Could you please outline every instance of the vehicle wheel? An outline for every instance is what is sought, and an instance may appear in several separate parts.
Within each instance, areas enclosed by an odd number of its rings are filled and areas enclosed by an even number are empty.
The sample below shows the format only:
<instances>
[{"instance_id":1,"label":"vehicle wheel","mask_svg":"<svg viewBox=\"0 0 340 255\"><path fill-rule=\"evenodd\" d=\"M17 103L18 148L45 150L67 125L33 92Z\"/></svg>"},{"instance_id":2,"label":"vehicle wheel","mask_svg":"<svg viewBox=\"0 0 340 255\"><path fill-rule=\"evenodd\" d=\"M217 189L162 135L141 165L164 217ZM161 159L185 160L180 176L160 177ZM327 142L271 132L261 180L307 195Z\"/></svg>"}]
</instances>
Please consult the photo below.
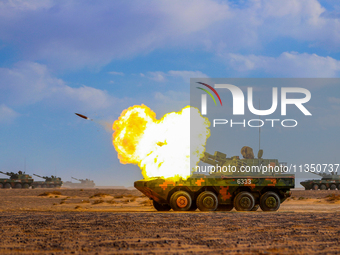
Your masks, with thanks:
<instances>
[{"instance_id":1,"label":"vehicle wheel","mask_svg":"<svg viewBox=\"0 0 340 255\"><path fill-rule=\"evenodd\" d=\"M6 189L10 189L12 187L11 184L7 183L6 183L4 187Z\"/></svg>"},{"instance_id":2,"label":"vehicle wheel","mask_svg":"<svg viewBox=\"0 0 340 255\"><path fill-rule=\"evenodd\" d=\"M330 187L331 190L336 190L336 185L334 184L333 183Z\"/></svg>"},{"instance_id":3,"label":"vehicle wheel","mask_svg":"<svg viewBox=\"0 0 340 255\"><path fill-rule=\"evenodd\" d=\"M260 201L260 206L263 211L276 211L279 209L280 205L280 199L278 195L274 192L268 191L261 196Z\"/></svg>"},{"instance_id":4,"label":"vehicle wheel","mask_svg":"<svg viewBox=\"0 0 340 255\"><path fill-rule=\"evenodd\" d=\"M47 186L46 185L42 185L42 188L47 188Z\"/></svg>"},{"instance_id":5,"label":"vehicle wheel","mask_svg":"<svg viewBox=\"0 0 340 255\"><path fill-rule=\"evenodd\" d=\"M25 183L23 186L24 189L29 189L30 185L29 187L29 184Z\"/></svg>"},{"instance_id":6,"label":"vehicle wheel","mask_svg":"<svg viewBox=\"0 0 340 255\"><path fill-rule=\"evenodd\" d=\"M168 211L172 208L170 206L166 204L166 205L159 204L159 203L153 200L153 204L154 208L158 211Z\"/></svg>"},{"instance_id":7,"label":"vehicle wheel","mask_svg":"<svg viewBox=\"0 0 340 255\"><path fill-rule=\"evenodd\" d=\"M37 185L37 186L34 187L36 188L41 188L41 185Z\"/></svg>"},{"instance_id":8,"label":"vehicle wheel","mask_svg":"<svg viewBox=\"0 0 340 255\"><path fill-rule=\"evenodd\" d=\"M49 188L54 188L54 185L49 185Z\"/></svg>"},{"instance_id":9,"label":"vehicle wheel","mask_svg":"<svg viewBox=\"0 0 340 255\"><path fill-rule=\"evenodd\" d=\"M259 204L256 204L251 211L257 211L260 206Z\"/></svg>"},{"instance_id":10,"label":"vehicle wheel","mask_svg":"<svg viewBox=\"0 0 340 255\"><path fill-rule=\"evenodd\" d=\"M235 207L231 204L229 205L223 205L219 204L216 211L230 211Z\"/></svg>"},{"instance_id":11,"label":"vehicle wheel","mask_svg":"<svg viewBox=\"0 0 340 255\"><path fill-rule=\"evenodd\" d=\"M338 184L337 188L338 186L338 190L340 190L340 184Z\"/></svg>"},{"instance_id":12,"label":"vehicle wheel","mask_svg":"<svg viewBox=\"0 0 340 255\"><path fill-rule=\"evenodd\" d=\"M314 184L313 186L313 190L318 190L319 188L318 184Z\"/></svg>"},{"instance_id":13,"label":"vehicle wheel","mask_svg":"<svg viewBox=\"0 0 340 255\"><path fill-rule=\"evenodd\" d=\"M234 201L234 206L237 211L251 211L255 204L255 200L252 194L248 192L244 191L243 191L239 193L238 193L235 198Z\"/></svg>"},{"instance_id":14,"label":"vehicle wheel","mask_svg":"<svg viewBox=\"0 0 340 255\"><path fill-rule=\"evenodd\" d=\"M177 191L171 196L170 200L170 204L171 208L175 211L187 211L191 208L192 202L192 201L191 197L189 193L185 191Z\"/></svg>"},{"instance_id":15,"label":"vehicle wheel","mask_svg":"<svg viewBox=\"0 0 340 255\"><path fill-rule=\"evenodd\" d=\"M213 192L209 191L204 191L197 197L196 204L200 211L214 211L217 209L218 205L218 199L217 197Z\"/></svg>"},{"instance_id":16,"label":"vehicle wheel","mask_svg":"<svg viewBox=\"0 0 340 255\"><path fill-rule=\"evenodd\" d=\"M0 188L3 188L3 184L1 182L0 184Z\"/></svg>"},{"instance_id":17,"label":"vehicle wheel","mask_svg":"<svg viewBox=\"0 0 340 255\"><path fill-rule=\"evenodd\" d=\"M321 184L320 186L320 190L327 190L327 188L325 184Z\"/></svg>"},{"instance_id":18,"label":"vehicle wheel","mask_svg":"<svg viewBox=\"0 0 340 255\"><path fill-rule=\"evenodd\" d=\"M22 184L18 183L16 184L15 185L15 189L21 189L22 188Z\"/></svg>"}]
</instances>

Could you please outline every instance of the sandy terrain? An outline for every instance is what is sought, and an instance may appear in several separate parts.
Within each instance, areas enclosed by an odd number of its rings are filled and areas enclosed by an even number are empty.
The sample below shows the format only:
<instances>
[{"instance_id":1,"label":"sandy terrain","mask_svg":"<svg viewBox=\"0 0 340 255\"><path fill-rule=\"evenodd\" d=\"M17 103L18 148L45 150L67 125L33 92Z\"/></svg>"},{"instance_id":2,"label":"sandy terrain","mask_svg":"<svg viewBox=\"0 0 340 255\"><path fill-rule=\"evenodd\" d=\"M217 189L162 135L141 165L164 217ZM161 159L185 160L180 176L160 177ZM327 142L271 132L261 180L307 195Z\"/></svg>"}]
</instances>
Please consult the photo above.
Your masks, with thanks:
<instances>
[{"instance_id":1,"label":"sandy terrain","mask_svg":"<svg viewBox=\"0 0 340 255\"><path fill-rule=\"evenodd\" d=\"M181 213L169 212L165 213L155 212L148 199L136 190L92 189L68 189L50 190L46 189L24 190L2 190L0 192L0 254L39 254L111 254L187 253L206 253L211 252L220 253L259 254L309 254L313 253L326 254L340 254L340 201L337 196L340 195L340 191L313 191L295 190L290 200L283 203L279 211L270 213L261 211L253 212L221 212L203 213L198 211ZM326 197L334 193L335 197ZM56 194L45 194L52 191Z\"/></svg>"}]
</instances>

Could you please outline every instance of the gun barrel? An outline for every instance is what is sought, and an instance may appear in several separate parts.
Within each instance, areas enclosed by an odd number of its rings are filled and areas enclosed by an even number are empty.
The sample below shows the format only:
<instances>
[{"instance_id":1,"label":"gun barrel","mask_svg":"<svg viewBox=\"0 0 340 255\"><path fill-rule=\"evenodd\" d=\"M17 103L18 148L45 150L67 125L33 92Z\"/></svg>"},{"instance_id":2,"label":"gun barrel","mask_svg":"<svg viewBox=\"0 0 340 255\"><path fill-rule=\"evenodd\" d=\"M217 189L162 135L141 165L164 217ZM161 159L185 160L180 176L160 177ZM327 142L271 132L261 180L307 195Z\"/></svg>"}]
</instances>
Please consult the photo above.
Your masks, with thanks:
<instances>
[{"instance_id":1,"label":"gun barrel","mask_svg":"<svg viewBox=\"0 0 340 255\"><path fill-rule=\"evenodd\" d=\"M312 173L323 177L323 174L322 173L310 172Z\"/></svg>"},{"instance_id":2,"label":"gun barrel","mask_svg":"<svg viewBox=\"0 0 340 255\"><path fill-rule=\"evenodd\" d=\"M80 181L79 180L79 179L72 177L71 176L72 179Z\"/></svg>"},{"instance_id":3,"label":"gun barrel","mask_svg":"<svg viewBox=\"0 0 340 255\"><path fill-rule=\"evenodd\" d=\"M0 173L10 176L9 174L4 172L0 171Z\"/></svg>"},{"instance_id":4,"label":"gun barrel","mask_svg":"<svg viewBox=\"0 0 340 255\"><path fill-rule=\"evenodd\" d=\"M32 175L45 179L47 179L39 175L35 174Z\"/></svg>"}]
</instances>

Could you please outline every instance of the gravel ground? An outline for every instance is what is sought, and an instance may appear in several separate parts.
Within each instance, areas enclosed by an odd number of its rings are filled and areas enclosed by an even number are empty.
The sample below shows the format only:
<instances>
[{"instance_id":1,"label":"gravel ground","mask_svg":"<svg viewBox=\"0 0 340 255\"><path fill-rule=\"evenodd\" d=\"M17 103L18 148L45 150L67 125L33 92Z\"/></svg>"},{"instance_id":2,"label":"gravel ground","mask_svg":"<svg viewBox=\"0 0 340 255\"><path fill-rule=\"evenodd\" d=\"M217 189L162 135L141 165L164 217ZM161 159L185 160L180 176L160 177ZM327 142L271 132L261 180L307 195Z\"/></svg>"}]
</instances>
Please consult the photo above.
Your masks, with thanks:
<instances>
[{"instance_id":1,"label":"gravel ground","mask_svg":"<svg viewBox=\"0 0 340 255\"><path fill-rule=\"evenodd\" d=\"M243 213L225 213L221 212L215 213L126 213L72 212L66 213L42 212L10 213L0 213L1 230L0 249L0 254L32 254L36 253L47 254L131 254L168 253L206 253L211 252L218 253L263 254L273 253L278 254L338 254L340 242L340 213L298 213L265 213L261 212Z\"/></svg>"},{"instance_id":2,"label":"gravel ground","mask_svg":"<svg viewBox=\"0 0 340 255\"><path fill-rule=\"evenodd\" d=\"M294 190L291 199L283 203L278 212L238 212L234 210L230 212L173 212L161 213L154 210L148 199L136 190L116 190L112 189L98 190L59 189L60 195L38 196L54 190L40 190L0 190L0 254L161 254L183 254L228 253L251 254L340 254L340 199L330 200L326 197L331 194L340 195L340 191L314 191Z\"/></svg>"}]
</instances>

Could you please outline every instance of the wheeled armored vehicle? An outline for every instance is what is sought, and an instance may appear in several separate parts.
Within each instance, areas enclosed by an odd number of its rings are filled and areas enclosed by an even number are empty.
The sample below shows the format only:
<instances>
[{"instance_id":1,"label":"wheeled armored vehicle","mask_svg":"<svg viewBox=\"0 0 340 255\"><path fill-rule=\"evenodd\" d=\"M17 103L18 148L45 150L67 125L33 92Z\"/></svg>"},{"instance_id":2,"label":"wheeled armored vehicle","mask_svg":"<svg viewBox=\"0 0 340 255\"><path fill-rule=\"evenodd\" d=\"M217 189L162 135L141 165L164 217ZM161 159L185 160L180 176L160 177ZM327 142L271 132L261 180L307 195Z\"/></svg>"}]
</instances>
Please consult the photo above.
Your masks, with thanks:
<instances>
[{"instance_id":1,"label":"wheeled armored vehicle","mask_svg":"<svg viewBox=\"0 0 340 255\"><path fill-rule=\"evenodd\" d=\"M134 183L134 187L153 200L153 204L156 210L161 211L168 211L172 209L175 211L193 211L198 208L201 211L213 211L220 210L229 211L234 208L238 211L256 211L259 207L264 211L275 211L279 209L281 203L291 196L290 189L295 187L295 175L278 173L273 172L268 174L256 173L246 173L239 171L242 166L248 166L263 165L275 167L279 165L278 160L262 159L263 152L261 149L256 160L251 153L242 153L245 158L240 160L238 156L227 158L225 153L217 152L213 155L206 153L200 161L221 167L235 166L237 171L234 173L210 173L210 175L196 173L187 179L183 179L175 180L171 178L166 179L160 178L143 179Z\"/></svg>"}]
</instances>

